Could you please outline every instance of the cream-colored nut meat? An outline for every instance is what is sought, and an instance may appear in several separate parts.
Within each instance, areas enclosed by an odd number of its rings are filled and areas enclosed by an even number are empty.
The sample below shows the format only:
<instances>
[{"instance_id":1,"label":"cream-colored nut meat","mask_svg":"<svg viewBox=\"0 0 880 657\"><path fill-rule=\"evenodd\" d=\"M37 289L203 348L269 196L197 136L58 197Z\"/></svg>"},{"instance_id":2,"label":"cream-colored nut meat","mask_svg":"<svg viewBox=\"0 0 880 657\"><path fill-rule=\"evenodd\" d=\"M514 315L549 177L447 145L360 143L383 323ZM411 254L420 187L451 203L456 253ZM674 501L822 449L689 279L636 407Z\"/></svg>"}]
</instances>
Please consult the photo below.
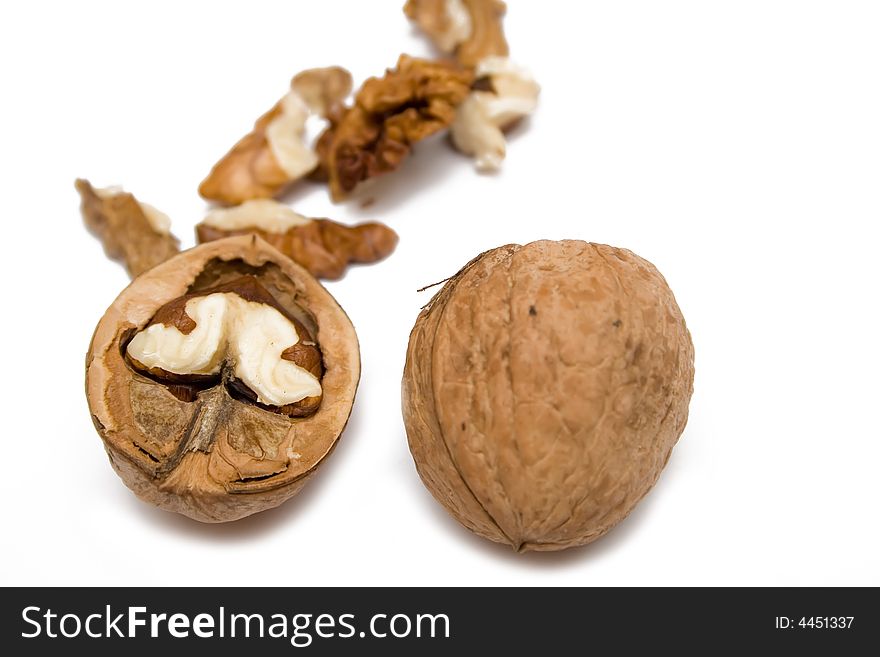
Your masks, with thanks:
<instances>
[{"instance_id":1,"label":"cream-colored nut meat","mask_svg":"<svg viewBox=\"0 0 880 657\"><path fill-rule=\"evenodd\" d=\"M592 542L620 522L654 485L686 424L694 374L694 350L684 319L667 282L653 265L628 250L577 241L542 241L524 245L507 245L482 254L452 277L422 311L411 332L402 384L402 408L409 444L419 475L434 497L465 527L484 537L519 550L557 550Z\"/></svg>"},{"instance_id":2,"label":"cream-colored nut meat","mask_svg":"<svg viewBox=\"0 0 880 657\"><path fill-rule=\"evenodd\" d=\"M474 90L457 110L455 120L450 127L453 143L462 152L474 157L477 170L490 171L499 169L506 154L506 142L504 131L536 110L540 87L531 74L504 57L488 57L480 62L476 69L476 79L488 81L492 91Z\"/></svg>"},{"instance_id":3,"label":"cream-colored nut meat","mask_svg":"<svg viewBox=\"0 0 880 657\"><path fill-rule=\"evenodd\" d=\"M275 196L292 183L306 176L318 166L319 160L314 148L306 140L306 122L311 115L319 115L325 119L339 107L351 90L351 77L347 70L337 67L304 70L293 78L288 93L255 122L253 130L240 140L213 168L200 185L199 192L204 198L234 206L248 200Z\"/></svg>"},{"instance_id":4,"label":"cream-colored nut meat","mask_svg":"<svg viewBox=\"0 0 880 657\"><path fill-rule=\"evenodd\" d=\"M157 323L136 334L126 348L128 356L148 369L158 369L181 375L208 375L218 373L225 362L230 362L235 375L255 393L260 403L276 406L287 406L308 397L320 397L321 387L318 378L303 367L282 358L282 353L300 343L300 337L293 322L275 308L263 303L245 300L234 292L210 294L189 299L184 306L184 311L196 326L186 334L176 326Z\"/></svg>"},{"instance_id":5,"label":"cream-colored nut meat","mask_svg":"<svg viewBox=\"0 0 880 657\"><path fill-rule=\"evenodd\" d=\"M232 231L248 229L254 229L277 233L283 233L293 228L311 223L312 219L296 212L290 207L271 199L254 199L230 208L216 208L208 213L202 223L216 229L226 231Z\"/></svg>"},{"instance_id":6,"label":"cream-colored nut meat","mask_svg":"<svg viewBox=\"0 0 880 657\"><path fill-rule=\"evenodd\" d=\"M306 121L309 115L309 110L304 99L294 90L290 90L279 103L280 111L266 126L266 139L271 151L280 167L291 181L305 176L317 166L318 162L317 154L304 140Z\"/></svg>"},{"instance_id":7,"label":"cream-colored nut meat","mask_svg":"<svg viewBox=\"0 0 880 657\"><path fill-rule=\"evenodd\" d=\"M87 357L86 389L93 420L116 472L141 499L208 523L232 520L276 506L297 492L333 449L349 417L360 374L358 342L350 321L334 299L308 272L253 234L216 240L177 255L138 277L113 303L97 326Z\"/></svg>"},{"instance_id":8,"label":"cream-colored nut meat","mask_svg":"<svg viewBox=\"0 0 880 657\"><path fill-rule=\"evenodd\" d=\"M256 199L231 208L219 208L211 211L196 227L198 242L206 242L236 234L255 233L318 277L332 279L341 277L351 263L372 263L387 257L397 244L397 234L384 224L372 222L349 226L324 218L312 219L299 214L287 206L270 199Z\"/></svg>"}]
</instances>

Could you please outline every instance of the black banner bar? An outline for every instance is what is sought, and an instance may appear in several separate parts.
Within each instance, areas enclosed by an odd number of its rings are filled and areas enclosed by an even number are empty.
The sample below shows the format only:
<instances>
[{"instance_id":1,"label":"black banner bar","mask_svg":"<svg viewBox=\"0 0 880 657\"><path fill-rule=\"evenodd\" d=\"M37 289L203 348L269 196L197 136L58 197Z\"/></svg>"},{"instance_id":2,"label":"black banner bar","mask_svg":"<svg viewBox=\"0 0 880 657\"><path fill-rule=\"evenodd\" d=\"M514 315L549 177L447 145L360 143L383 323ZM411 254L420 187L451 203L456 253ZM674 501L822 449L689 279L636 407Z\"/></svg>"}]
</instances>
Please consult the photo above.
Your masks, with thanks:
<instances>
[{"instance_id":1,"label":"black banner bar","mask_svg":"<svg viewBox=\"0 0 880 657\"><path fill-rule=\"evenodd\" d=\"M801 653L855 654L847 651L880 645L880 609L876 589L809 588L735 589L586 589L582 588L436 589L271 588L163 589L23 589L3 588L0 622L5 655L36 649L42 654L72 648L88 650L90 655L119 654L119 649L142 646L162 649L164 654L191 654L194 648L210 649L213 654L240 654L251 647L263 654L358 654L366 650L393 654L448 655L453 650L486 647L508 654L544 654L547 650L581 648L587 654L602 645L627 652L653 645L660 650L697 649L713 655L719 647L754 651L797 650Z\"/></svg>"}]
</instances>

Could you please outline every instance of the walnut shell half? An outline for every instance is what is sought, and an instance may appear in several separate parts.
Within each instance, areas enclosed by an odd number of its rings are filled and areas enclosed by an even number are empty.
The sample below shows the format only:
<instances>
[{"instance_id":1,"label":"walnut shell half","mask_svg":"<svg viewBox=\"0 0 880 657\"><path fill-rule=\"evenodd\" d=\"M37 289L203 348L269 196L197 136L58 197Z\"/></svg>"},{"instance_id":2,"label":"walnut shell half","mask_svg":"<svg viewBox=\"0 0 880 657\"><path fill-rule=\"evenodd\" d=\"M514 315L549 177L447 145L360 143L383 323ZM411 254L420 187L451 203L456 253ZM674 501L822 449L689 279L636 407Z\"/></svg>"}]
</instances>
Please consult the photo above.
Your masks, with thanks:
<instances>
[{"instance_id":1,"label":"walnut shell half","mask_svg":"<svg viewBox=\"0 0 880 657\"><path fill-rule=\"evenodd\" d=\"M490 540L511 545L517 550L557 550L592 542L622 520L655 483L686 424L694 374L692 342L676 300L657 268L628 250L576 241L539 241L524 246L507 245L482 254L455 275L421 312L411 333L402 385L402 407L410 448L420 476L431 493L463 526Z\"/></svg>"},{"instance_id":2,"label":"walnut shell half","mask_svg":"<svg viewBox=\"0 0 880 657\"><path fill-rule=\"evenodd\" d=\"M86 390L92 418L116 472L142 500L205 522L231 521L278 505L297 493L335 445L349 418L360 375L359 348L353 325L335 300L307 271L257 237L250 234L218 240L186 251L139 276L115 300L96 327L86 360ZM148 370L131 359L127 349L135 335L158 323L192 328L192 318L185 316L185 300L215 291L235 291L250 301L266 302L289 318L323 363L302 363L321 379L320 405L301 418L302 408L272 407L262 403L225 365L212 377ZM259 290L264 298L253 297L253 290ZM286 352L282 357L300 361Z\"/></svg>"}]
</instances>

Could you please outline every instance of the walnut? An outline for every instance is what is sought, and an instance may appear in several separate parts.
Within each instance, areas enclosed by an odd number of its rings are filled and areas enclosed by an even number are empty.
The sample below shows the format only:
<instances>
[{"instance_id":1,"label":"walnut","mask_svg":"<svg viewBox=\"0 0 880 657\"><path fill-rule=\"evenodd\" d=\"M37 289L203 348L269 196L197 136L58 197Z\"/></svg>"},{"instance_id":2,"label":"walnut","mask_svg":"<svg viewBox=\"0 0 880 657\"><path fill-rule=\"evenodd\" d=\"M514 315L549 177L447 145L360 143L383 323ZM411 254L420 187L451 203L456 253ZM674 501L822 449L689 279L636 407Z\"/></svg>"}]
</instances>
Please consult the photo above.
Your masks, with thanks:
<instances>
[{"instance_id":1,"label":"walnut","mask_svg":"<svg viewBox=\"0 0 880 657\"><path fill-rule=\"evenodd\" d=\"M277 412L296 417L305 417L314 413L320 404L322 393L320 379L322 372L320 351L306 328L269 293L253 275L245 275L218 286L182 296L161 307L144 329L136 333L126 347L126 355L134 369L174 384L192 382L201 385L219 380L226 366L230 368L230 385L249 392L249 397Z\"/></svg>"},{"instance_id":2,"label":"walnut","mask_svg":"<svg viewBox=\"0 0 880 657\"><path fill-rule=\"evenodd\" d=\"M505 131L536 109L540 86L528 72L502 57L488 57L480 62L476 68L477 86L485 83L490 90L475 89L458 108L455 120L451 126L451 134L454 145L463 153L474 156L476 167L480 170L498 170L506 153Z\"/></svg>"},{"instance_id":3,"label":"walnut","mask_svg":"<svg viewBox=\"0 0 880 657\"><path fill-rule=\"evenodd\" d=\"M359 182L396 170L409 153L413 144L449 126L455 118L455 108L467 97L473 74L446 62L434 62L401 55L395 69L389 69L383 78L369 78L356 95L354 104L337 119L319 139L317 148L328 176L331 193L334 200L342 200Z\"/></svg>"},{"instance_id":4,"label":"walnut","mask_svg":"<svg viewBox=\"0 0 880 657\"><path fill-rule=\"evenodd\" d=\"M332 450L349 417L360 375L358 340L350 321L329 293L304 269L252 234L215 241L182 253L142 274L118 296L97 325L87 356L86 389L93 420L116 472L142 500L205 522L229 521L276 506L298 492Z\"/></svg>"},{"instance_id":5,"label":"walnut","mask_svg":"<svg viewBox=\"0 0 880 657\"><path fill-rule=\"evenodd\" d=\"M253 130L236 144L215 166L199 187L199 192L204 198L232 205L251 199L272 197L282 192L287 186L311 173L318 164L317 154L304 142L305 124L310 114L326 116L350 93L352 85L351 77L347 70L337 67L306 70L293 78L290 91L270 110L258 119Z\"/></svg>"},{"instance_id":6,"label":"walnut","mask_svg":"<svg viewBox=\"0 0 880 657\"><path fill-rule=\"evenodd\" d=\"M519 550L556 550L593 542L622 520L654 485L685 426L694 377L693 346L681 312L666 282L654 266L628 250L576 241L542 241L523 246L507 245L480 255L446 283L420 314L410 336L402 388L402 406L410 448L421 478L436 499L465 527L484 537Z\"/></svg>"},{"instance_id":7,"label":"walnut","mask_svg":"<svg viewBox=\"0 0 880 657\"><path fill-rule=\"evenodd\" d=\"M196 228L197 238L200 243L240 234L255 233L320 279L339 279L351 263L369 264L387 257L395 248L398 238L394 231L381 223L365 223L350 227L328 219L313 219L302 216L283 204L267 199L247 201L240 206L212 210Z\"/></svg>"},{"instance_id":8,"label":"walnut","mask_svg":"<svg viewBox=\"0 0 880 657\"><path fill-rule=\"evenodd\" d=\"M454 54L458 62L464 66L473 67L488 56L498 56L505 57L510 53L503 33L502 18L506 10L505 4L499 0L408 0L403 10L410 19L415 21L441 51L447 54Z\"/></svg>"},{"instance_id":9,"label":"walnut","mask_svg":"<svg viewBox=\"0 0 880 657\"><path fill-rule=\"evenodd\" d=\"M132 195L117 187L101 189L93 187L86 179L76 179L75 186L81 197L81 209L84 221L89 229L102 241L107 256L122 263L133 278L179 252L179 242L170 232L170 220L166 215L150 205L140 202Z\"/></svg>"}]
</instances>

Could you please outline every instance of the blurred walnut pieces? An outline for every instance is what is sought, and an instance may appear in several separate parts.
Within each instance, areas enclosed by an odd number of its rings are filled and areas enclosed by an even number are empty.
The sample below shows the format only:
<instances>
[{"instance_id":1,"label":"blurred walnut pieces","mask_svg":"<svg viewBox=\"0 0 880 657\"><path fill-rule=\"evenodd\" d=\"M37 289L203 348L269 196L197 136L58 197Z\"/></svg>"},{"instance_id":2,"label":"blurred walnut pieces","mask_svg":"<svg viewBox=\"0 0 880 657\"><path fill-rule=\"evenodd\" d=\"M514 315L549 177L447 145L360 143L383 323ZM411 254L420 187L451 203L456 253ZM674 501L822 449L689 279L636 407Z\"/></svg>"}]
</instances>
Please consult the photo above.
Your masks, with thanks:
<instances>
[{"instance_id":1,"label":"blurred walnut pieces","mask_svg":"<svg viewBox=\"0 0 880 657\"><path fill-rule=\"evenodd\" d=\"M377 262L391 254L399 238L392 229L380 223L372 222L349 226L325 218L315 219L302 216L283 204L267 199L256 199L233 208L219 208L212 211L196 227L198 242L203 243L235 235L254 233L305 268L315 277L333 280L340 278L352 263L367 264Z\"/></svg>"},{"instance_id":2,"label":"blurred walnut pieces","mask_svg":"<svg viewBox=\"0 0 880 657\"><path fill-rule=\"evenodd\" d=\"M426 60L401 54L395 68L387 69L383 76L368 78L347 105L353 87L351 73L338 66L308 69L291 78L290 89L214 167L198 188L204 198L229 207L230 215L217 210L196 227L199 243L232 235L257 234L318 277L333 279L341 277L350 263L373 263L392 253L398 236L383 224L369 223L349 227L327 219L307 219L286 207L288 223L277 219L264 224L264 213L285 215L285 206L247 204L279 196L293 183L306 177L327 183L333 201L344 200L363 182L394 171L401 166L417 142L448 128L453 146L474 158L478 170L498 170L507 151L504 132L535 110L540 87L526 71L510 62L502 21L507 6L499 0L408 0L403 10L450 60ZM84 181L78 181L86 223L101 239L109 256L123 261L133 277L178 253L178 242L168 231L168 218L123 192L95 190ZM328 125L313 144L307 142L305 126L310 117L321 117Z\"/></svg>"},{"instance_id":3,"label":"blurred walnut pieces","mask_svg":"<svg viewBox=\"0 0 880 657\"><path fill-rule=\"evenodd\" d=\"M95 188L86 179L76 179L75 186L81 197L81 210L84 221L89 230L99 238L108 257L121 262L132 278L179 253L179 242L170 232L170 221L167 216L148 204L139 202L134 196L117 187Z\"/></svg>"},{"instance_id":4,"label":"blurred walnut pieces","mask_svg":"<svg viewBox=\"0 0 880 657\"><path fill-rule=\"evenodd\" d=\"M493 171L499 169L506 154L506 139L503 133L536 110L540 87L531 75L524 69L512 63L508 58L491 56L482 60L475 69L477 80L474 90L460 106L450 130L453 143L458 150L474 158L476 168L481 171Z\"/></svg>"},{"instance_id":5,"label":"blurred walnut pieces","mask_svg":"<svg viewBox=\"0 0 880 657\"><path fill-rule=\"evenodd\" d=\"M311 173L318 165L318 155L304 142L305 124L310 115L328 117L351 92L352 80L349 72L339 66L305 70L292 78L290 91L271 109L257 120L252 131L239 141L214 167L199 187L199 193L206 199L229 205L235 205L254 198L270 198L282 192L287 186Z\"/></svg>"},{"instance_id":6,"label":"blurred walnut pieces","mask_svg":"<svg viewBox=\"0 0 880 657\"><path fill-rule=\"evenodd\" d=\"M407 0L404 10L405 14L425 32L439 50L445 54L453 55L460 64L467 67L474 67L487 56L508 56L509 48L503 32L502 19L506 11L506 4L498 0Z\"/></svg>"},{"instance_id":7,"label":"blurred walnut pieces","mask_svg":"<svg viewBox=\"0 0 880 657\"><path fill-rule=\"evenodd\" d=\"M332 198L336 201L344 199L360 182L396 170L407 156L415 143L449 126L455 118L456 107L468 96L473 78L471 71L448 62L432 61L401 55L395 69L388 69L384 76L368 79L357 93L353 105L337 117L331 118L331 125L319 139L317 149L327 175Z\"/></svg>"},{"instance_id":8,"label":"blurred walnut pieces","mask_svg":"<svg viewBox=\"0 0 880 657\"><path fill-rule=\"evenodd\" d=\"M401 54L395 68L365 81L349 106L344 103L352 88L349 72L337 67L307 70L293 78L290 92L255 123L254 129L215 166L198 190L204 198L233 206L248 200L277 197L293 182L306 177L328 183L332 200L343 201L361 182L398 170L416 143L449 127L455 148L475 158L478 170L498 170L507 150L503 132L535 109L539 88L534 79L508 60L509 49L501 23L507 6L499 0L408 0L403 10L451 61L420 59ZM313 113L327 119L328 125L312 146L305 142L305 121Z\"/></svg>"},{"instance_id":9,"label":"blurred walnut pieces","mask_svg":"<svg viewBox=\"0 0 880 657\"><path fill-rule=\"evenodd\" d=\"M270 199L255 199L231 208L214 208L196 227L197 241L203 243L238 235L255 234L318 278L332 281L341 278L351 264L372 264L392 254L399 237L391 228L376 221L349 226L325 218L313 219L301 215L285 205ZM170 234L170 219L163 213L118 188L96 189L86 180L78 179L75 184L82 197L82 211L85 223L102 241L108 256L123 263L132 279L179 253L178 240Z\"/></svg>"},{"instance_id":10,"label":"blurred walnut pieces","mask_svg":"<svg viewBox=\"0 0 880 657\"><path fill-rule=\"evenodd\" d=\"M474 158L476 168L481 171L498 171L506 154L505 132L535 110L540 87L527 71L511 62L502 24L506 6L498 0L409 0L404 8L405 14L418 25L440 51L454 56L460 64L474 70L476 81L470 94L460 105L450 131L453 145L460 151Z\"/></svg>"}]
</instances>

